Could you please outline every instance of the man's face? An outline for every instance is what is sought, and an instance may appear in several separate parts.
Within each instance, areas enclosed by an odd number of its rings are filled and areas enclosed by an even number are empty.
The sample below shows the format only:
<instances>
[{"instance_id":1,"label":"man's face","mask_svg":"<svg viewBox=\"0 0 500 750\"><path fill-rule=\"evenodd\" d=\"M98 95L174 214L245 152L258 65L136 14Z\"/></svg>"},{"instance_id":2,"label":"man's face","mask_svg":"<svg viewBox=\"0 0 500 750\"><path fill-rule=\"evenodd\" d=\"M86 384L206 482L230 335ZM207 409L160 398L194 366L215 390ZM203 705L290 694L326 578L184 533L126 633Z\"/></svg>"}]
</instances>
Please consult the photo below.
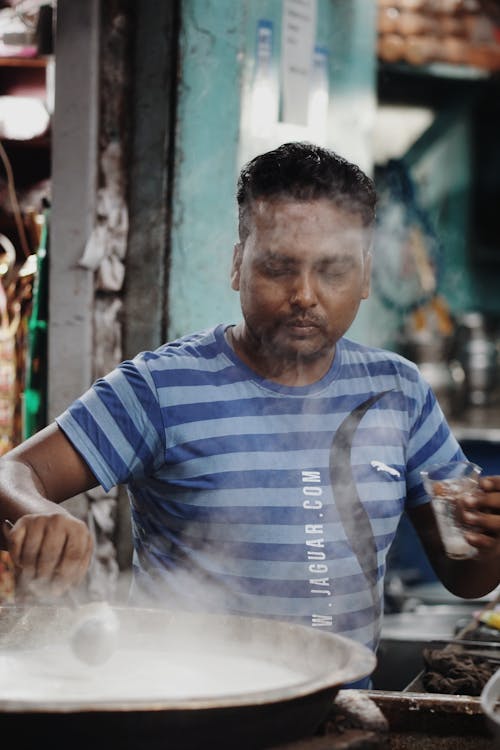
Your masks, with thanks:
<instances>
[{"instance_id":1,"label":"man's face","mask_svg":"<svg viewBox=\"0 0 500 750\"><path fill-rule=\"evenodd\" d=\"M253 347L262 354L284 360L308 362L331 356L336 342L348 329L355 317L360 303L369 294L370 254L366 252L367 236L359 215L346 212L327 199L308 201L275 199L255 201L250 221L250 232L244 243L235 246L231 280L233 289L239 292L244 321L244 337L248 349Z\"/></svg>"}]
</instances>

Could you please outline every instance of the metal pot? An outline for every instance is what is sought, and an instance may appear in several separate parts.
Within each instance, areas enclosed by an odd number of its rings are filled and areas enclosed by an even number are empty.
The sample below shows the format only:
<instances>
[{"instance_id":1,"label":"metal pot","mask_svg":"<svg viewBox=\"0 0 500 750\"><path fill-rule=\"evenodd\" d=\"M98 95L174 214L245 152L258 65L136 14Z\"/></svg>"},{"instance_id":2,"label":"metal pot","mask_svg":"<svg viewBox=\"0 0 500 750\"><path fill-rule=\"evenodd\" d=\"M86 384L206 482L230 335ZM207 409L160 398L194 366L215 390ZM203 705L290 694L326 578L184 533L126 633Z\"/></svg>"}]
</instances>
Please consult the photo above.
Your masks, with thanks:
<instances>
[{"instance_id":1,"label":"metal pot","mask_svg":"<svg viewBox=\"0 0 500 750\"><path fill-rule=\"evenodd\" d=\"M449 336L443 336L432 330L424 330L417 332L407 332L399 347L402 353L416 364L425 380L429 383L444 413L448 417L461 414L465 405L466 396L465 387L465 374L462 363L458 359L451 356L452 344Z\"/></svg>"},{"instance_id":2,"label":"metal pot","mask_svg":"<svg viewBox=\"0 0 500 750\"><path fill-rule=\"evenodd\" d=\"M480 702L481 708L485 715L491 732L499 744L500 742L500 711L499 707L500 695L500 668L495 673L488 681L483 690L480 697Z\"/></svg>"},{"instance_id":3,"label":"metal pot","mask_svg":"<svg viewBox=\"0 0 500 750\"><path fill-rule=\"evenodd\" d=\"M120 624L120 639L117 652L126 661L131 651L153 652L165 660L165 681L176 678L168 673L168 657L182 646L188 661L193 653L220 653L226 656L244 651L246 655L279 666L292 668L303 675L303 679L278 689L230 693L214 697L198 695L194 684L192 698L153 700L141 698L125 701L107 700L14 700L0 699L0 733L15 738L16 748L46 746L53 748L91 748L95 750L113 747L147 750L171 748L178 750L194 750L198 748L264 748L312 735L327 715L336 694L343 685L360 679L373 671L377 660L371 651L351 640L312 628L268 620L233 616L169 613L160 610L115 608ZM42 607L27 609L4 607L0 609L0 656L15 649L33 649L32 653L68 638L75 617L71 609ZM135 680L132 666L128 679Z\"/></svg>"},{"instance_id":4,"label":"metal pot","mask_svg":"<svg viewBox=\"0 0 500 750\"><path fill-rule=\"evenodd\" d=\"M495 331L491 329L491 324L480 312L469 312L462 316L457 334L457 355L464 368L466 381L467 397L469 404L476 406L483 406L491 403L494 390L497 384L499 368L499 353L496 340L497 336Z\"/></svg>"}]
</instances>

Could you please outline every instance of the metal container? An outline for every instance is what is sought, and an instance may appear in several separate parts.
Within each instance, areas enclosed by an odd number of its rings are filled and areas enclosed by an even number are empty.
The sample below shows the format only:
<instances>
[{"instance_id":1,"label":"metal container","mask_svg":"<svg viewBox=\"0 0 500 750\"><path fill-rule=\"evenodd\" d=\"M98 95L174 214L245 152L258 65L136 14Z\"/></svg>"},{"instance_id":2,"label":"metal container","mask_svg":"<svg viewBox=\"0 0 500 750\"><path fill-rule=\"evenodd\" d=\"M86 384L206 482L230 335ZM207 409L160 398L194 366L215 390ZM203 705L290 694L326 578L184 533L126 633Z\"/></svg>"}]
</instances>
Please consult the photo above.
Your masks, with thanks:
<instances>
[{"instance_id":1,"label":"metal container","mask_svg":"<svg viewBox=\"0 0 500 750\"><path fill-rule=\"evenodd\" d=\"M466 391L468 403L475 406L483 406L489 404L498 379L499 367L499 361L498 350L494 333L489 330L488 323L480 312L469 312L462 316L457 333L457 356L464 369L465 375Z\"/></svg>"},{"instance_id":2,"label":"metal container","mask_svg":"<svg viewBox=\"0 0 500 750\"><path fill-rule=\"evenodd\" d=\"M498 750L498 746L488 729L478 698L414 692L397 693L393 692L374 691L368 695L373 699L388 721L390 738L388 745L392 750L467 750Z\"/></svg>"},{"instance_id":3,"label":"metal container","mask_svg":"<svg viewBox=\"0 0 500 750\"><path fill-rule=\"evenodd\" d=\"M312 735L328 714L339 688L372 673L376 662L374 654L354 641L308 627L245 617L172 613L156 610L115 608L120 624L120 639L115 652L126 661L132 651L153 654L165 662L165 681L176 680L175 673L169 675L169 655L182 651L187 662L197 653L220 654L224 657L243 650L248 657L294 669L304 677L279 689L239 691L211 697L200 692L194 683L192 697L148 700L139 694L132 700L51 700L49 696L43 700L0 700L0 733L15 738L16 749L40 747L103 750L115 747L125 750L134 748L183 750L241 748L256 750ZM5 607L0 609L0 663L4 654L12 654L15 649L32 649L33 654L69 636L73 614L65 608L36 608L25 610ZM132 667L127 679L135 680Z\"/></svg>"},{"instance_id":4,"label":"metal container","mask_svg":"<svg viewBox=\"0 0 500 750\"><path fill-rule=\"evenodd\" d=\"M444 413L448 417L460 414L463 410L466 400L466 392L465 373L461 362L452 356L452 349L453 343L450 336L446 337L440 336L430 329L417 332L407 332L399 345L402 354L407 357L417 365L423 377L430 385Z\"/></svg>"},{"instance_id":5,"label":"metal container","mask_svg":"<svg viewBox=\"0 0 500 750\"><path fill-rule=\"evenodd\" d=\"M480 705L487 719L488 725L493 735L496 739L500 746L500 668L490 679L485 686L480 697Z\"/></svg>"},{"instance_id":6,"label":"metal container","mask_svg":"<svg viewBox=\"0 0 500 750\"><path fill-rule=\"evenodd\" d=\"M377 654L377 666L372 677L374 690L404 690L424 668L422 652L434 640L450 640L472 619L473 607L446 605L420 606L416 611L386 614L383 623L380 642Z\"/></svg>"}]
</instances>

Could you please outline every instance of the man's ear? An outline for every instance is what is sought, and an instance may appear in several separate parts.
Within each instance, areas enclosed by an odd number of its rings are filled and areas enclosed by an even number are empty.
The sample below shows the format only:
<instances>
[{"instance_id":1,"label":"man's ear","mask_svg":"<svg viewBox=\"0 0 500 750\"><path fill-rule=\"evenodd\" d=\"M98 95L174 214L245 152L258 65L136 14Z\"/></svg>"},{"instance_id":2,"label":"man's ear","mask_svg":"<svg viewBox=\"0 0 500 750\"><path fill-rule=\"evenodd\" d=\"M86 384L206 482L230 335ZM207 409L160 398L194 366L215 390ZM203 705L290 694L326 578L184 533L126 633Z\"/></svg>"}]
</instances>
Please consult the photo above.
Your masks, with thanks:
<instances>
[{"instance_id":1,"label":"man's ear","mask_svg":"<svg viewBox=\"0 0 500 750\"><path fill-rule=\"evenodd\" d=\"M371 279L372 255L370 251L367 251L364 258L363 284L362 293L362 299L367 299L370 293Z\"/></svg>"},{"instance_id":2,"label":"man's ear","mask_svg":"<svg viewBox=\"0 0 500 750\"><path fill-rule=\"evenodd\" d=\"M239 291L240 277L240 268L242 260L243 246L240 242L234 245L231 273L231 288L236 291Z\"/></svg>"}]
</instances>

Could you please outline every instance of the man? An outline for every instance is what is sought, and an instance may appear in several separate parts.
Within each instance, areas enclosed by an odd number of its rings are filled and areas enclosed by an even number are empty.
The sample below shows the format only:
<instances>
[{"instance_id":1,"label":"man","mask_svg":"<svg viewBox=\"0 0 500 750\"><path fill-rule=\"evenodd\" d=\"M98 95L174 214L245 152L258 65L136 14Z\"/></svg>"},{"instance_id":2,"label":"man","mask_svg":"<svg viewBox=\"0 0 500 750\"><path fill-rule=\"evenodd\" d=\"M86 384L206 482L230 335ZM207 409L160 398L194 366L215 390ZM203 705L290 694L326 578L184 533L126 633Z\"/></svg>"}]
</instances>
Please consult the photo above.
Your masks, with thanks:
<instances>
[{"instance_id":1,"label":"man","mask_svg":"<svg viewBox=\"0 0 500 750\"><path fill-rule=\"evenodd\" d=\"M83 579L92 554L87 527L56 504L99 483L106 489L126 483L130 497L134 546L132 602L196 610L217 610L289 620L340 633L376 648L380 628L385 560L403 510L407 510L436 571L446 587L461 597L482 596L498 586L500 571L500 476L481 479L481 494L464 509L468 540L478 551L473 561L446 558L419 473L432 463L464 458L431 391L413 364L393 353L360 345L344 336L369 292L372 238L376 199L373 182L356 167L330 151L308 144L290 143L253 159L242 171L238 185L239 241L234 250L230 283L241 299L242 322L192 334L123 363L95 385L49 426L4 457L0 464L0 510L13 526L3 528L7 545L18 569L20 589L39 583L58 594Z\"/></svg>"}]
</instances>

